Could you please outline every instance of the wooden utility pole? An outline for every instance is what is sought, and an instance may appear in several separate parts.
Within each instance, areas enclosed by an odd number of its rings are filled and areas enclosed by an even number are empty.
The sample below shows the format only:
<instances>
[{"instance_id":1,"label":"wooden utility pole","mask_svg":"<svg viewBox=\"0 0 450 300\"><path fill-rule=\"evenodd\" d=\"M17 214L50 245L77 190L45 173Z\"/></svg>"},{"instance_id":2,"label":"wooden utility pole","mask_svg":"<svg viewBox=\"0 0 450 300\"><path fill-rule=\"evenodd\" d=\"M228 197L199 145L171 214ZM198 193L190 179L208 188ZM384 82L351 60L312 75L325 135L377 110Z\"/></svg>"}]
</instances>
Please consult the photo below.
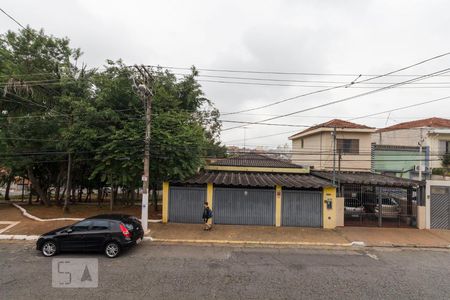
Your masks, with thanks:
<instances>
[{"instance_id":1,"label":"wooden utility pole","mask_svg":"<svg viewBox=\"0 0 450 300\"><path fill-rule=\"evenodd\" d=\"M333 133L333 178L332 180L333 186L336 186L336 128L335 126L332 135Z\"/></svg>"},{"instance_id":2,"label":"wooden utility pole","mask_svg":"<svg viewBox=\"0 0 450 300\"><path fill-rule=\"evenodd\" d=\"M141 76L140 82L135 81L133 87L141 99L144 105L145 109L145 124L146 122L144 145L144 173L142 177L143 185L142 199L141 212L141 219L142 225L144 232L148 230L148 213L149 191L150 165L150 148L151 126L151 111L152 99L153 95L152 88L153 77L151 72L144 66L135 66L136 70L138 71Z\"/></svg>"},{"instance_id":3,"label":"wooden utility pole","mask_svg":"<svg viewBox=\"0 0 450 300\"><path fill-rule=\"evenodd\" d=\"M70 194L71 188L71 174L72 156L70 152L69 151L68 155L67 178L67 183L66 187L67 191L66 196L64 201L63 212L66 213L68 212L69 208L69 203L71 192Z\"/></svg>"}]
</instances>

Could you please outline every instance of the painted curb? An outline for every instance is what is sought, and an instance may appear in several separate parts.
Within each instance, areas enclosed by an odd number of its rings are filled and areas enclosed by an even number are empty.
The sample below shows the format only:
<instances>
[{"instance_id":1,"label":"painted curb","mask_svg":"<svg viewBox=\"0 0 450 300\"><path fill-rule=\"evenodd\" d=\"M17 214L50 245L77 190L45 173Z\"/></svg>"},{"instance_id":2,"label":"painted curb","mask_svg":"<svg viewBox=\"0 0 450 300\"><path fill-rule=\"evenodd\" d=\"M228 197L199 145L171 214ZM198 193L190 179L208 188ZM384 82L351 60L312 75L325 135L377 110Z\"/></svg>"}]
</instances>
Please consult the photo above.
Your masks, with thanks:
<instances>
[{"instance_id":1,"label":"painted curb","mask_svg":"<svg viewBox=\"0 0 450 300\"><path fill-rule=\"evenodd\" d=\"M36 240L40 237L37 235L0 235L0 240L27 240L29 241Z\"/></svg>"},{"instance_id":2,"label":"painted curb","mask_svg":"<svg viewBox=\"0 0 450 300\"><path fill-rule=\"evenodd\" d=\"M353 241L352 243L351 241L351 246L360 247L365 247L366 245L364 242L360 241Z\"/></svg>"},{"instance_id":3,"label":"painted curb","mask_svg":"<svg viewBox=\"0 0 450 300\"><path fill-rule=\"evenodd\" d=\"M171 239L153 238L152 240L155 242L159 242L182 243L192 243L203 244L207 243L218 244L233 244L256 245L270 245L293 246L322 246L343 247L351 247L353 243L328 243L306 242L280 242L272 241L274 242L260 241L249 241L227 240L206 240L184 239Z\"/></svg>"}]
</instances>

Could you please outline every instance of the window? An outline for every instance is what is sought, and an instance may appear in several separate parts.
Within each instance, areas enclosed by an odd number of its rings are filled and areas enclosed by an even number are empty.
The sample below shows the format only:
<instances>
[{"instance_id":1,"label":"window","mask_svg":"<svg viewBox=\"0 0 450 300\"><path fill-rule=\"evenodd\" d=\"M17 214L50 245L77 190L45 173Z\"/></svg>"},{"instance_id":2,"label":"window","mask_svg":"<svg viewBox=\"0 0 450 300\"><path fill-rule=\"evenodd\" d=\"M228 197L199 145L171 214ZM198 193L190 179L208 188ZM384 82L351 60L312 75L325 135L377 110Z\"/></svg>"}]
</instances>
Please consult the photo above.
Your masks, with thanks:
<instances>
[{"instance_id":1,"label":"window","mask_svg":"<svg viewBox=\"0 0 450 300\"><path fill-rule=\"evenodd\" d=\"M337 152L343 154L359 154L359 139L337 139Z\"/></svg>"},{"instance_id":2,"label":"window","mask_svg":"<svg viewBox=\"0 0 450 300\"><path fill-rule=\"evenodd\" d=\"M109 230L110 228L110 226L109 221L105 220L94 220L92 225L91 230L97 230L95 231L104 230Z\"/></svg>"},{"instance_id":3,"label":"window","mask_svg":"<svg viewBox=\"0 0 450 300\"><path fill-rule=\"evenodd\" d=\"M76 232L83 231L87 231L92 222L93 221L87 220L85 220L78 223L71 227L72 231Z\"/></svg>"},{"instance_id":4,"label":"window","mask_svg":"<svg viewBox=\"0 0 450 300\"><path fill-rule=\"evenodd\" d=\"M301 145L302 150L304 147L304 140L303 137L300 141Z\"/></svg>"},{"instance_id":5,"label":"window","mask_svg":"<svg viewBox=\"0 0 450 300\"><path fill-rule=\"evenodd\" d=\"M439 140L439 149L438 149L440 154L443 154L450 153L450 141L443 140Z\"/></svg>"}]
</instances>

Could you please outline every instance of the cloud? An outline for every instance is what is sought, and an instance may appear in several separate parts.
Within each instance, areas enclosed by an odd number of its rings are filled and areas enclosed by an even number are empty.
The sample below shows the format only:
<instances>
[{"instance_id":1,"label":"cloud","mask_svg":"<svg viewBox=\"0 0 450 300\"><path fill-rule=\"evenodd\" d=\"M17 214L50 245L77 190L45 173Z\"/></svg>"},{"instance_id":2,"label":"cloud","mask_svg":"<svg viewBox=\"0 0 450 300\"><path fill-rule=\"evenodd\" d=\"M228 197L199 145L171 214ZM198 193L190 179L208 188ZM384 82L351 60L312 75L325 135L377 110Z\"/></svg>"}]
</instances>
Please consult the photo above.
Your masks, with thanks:
<instances>
[{"instance_id":1,"label":"cloud","mask_svg":"<svg viewBox=\"0 0 450 300\"><path fill-rule=\"evenodd\" d=\"M81 0L68 2L53 0L30 1L20 0L3 0L2 7L23 23L45 30L53 35L70 37L74 47L81 47L84 53L83 60L91 66L101 66L105 60L122 58L127 64L142 63L178 66L196 66L202 68L328 73L381 74L447 51L450 47L450 20L447 16L450 6L448 1L391 0L368 1L351 0L343 1L236 1L104 1ZM293 124L316 124L335 117L347 118L445 96L450 92L448 88L421 89L399 88L275 121ZM206 94L224 113L258 106L318 89L304 87L225 84L201 81ZM298 110L367 91L363 89L351 88L305 97L251 113L227 117L227 119L253 121L264 119L269 115L276 115ZM389 116L388 124L409 119L435 116L448 117L450 103L445 101L415 109L396 112ZM307 76L201 72L201 75L210 75L346 82L355 78L332 76ZM253 125L246 130L247 138L286 132L292 128ZM449 67L449 59L445 58L405 72L422 74ZM263 139L251 140L253 144L285 144L288 133ZM368 125L380 127L386 125L387 114L357 121ZM243 129L223 132L224 141L243 138ZM0 30L17 29L17 25L2 15L0 22ZM426 82L450 82L450 76L426 80ZM377 82L398 81L405 78L394 77ZM204 80L234 81L223 79L200 77Z\"/></svg>"}]
</instances>

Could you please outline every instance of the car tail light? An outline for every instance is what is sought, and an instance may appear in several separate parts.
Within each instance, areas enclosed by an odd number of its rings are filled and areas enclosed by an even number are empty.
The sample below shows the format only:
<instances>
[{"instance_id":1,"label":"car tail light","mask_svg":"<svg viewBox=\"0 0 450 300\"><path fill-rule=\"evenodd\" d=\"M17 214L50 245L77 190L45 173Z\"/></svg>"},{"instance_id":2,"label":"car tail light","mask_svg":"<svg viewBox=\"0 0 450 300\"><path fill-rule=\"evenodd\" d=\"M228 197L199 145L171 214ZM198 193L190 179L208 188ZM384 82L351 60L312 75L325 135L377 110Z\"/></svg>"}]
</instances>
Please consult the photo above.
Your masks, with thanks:
<instances>
[{"instance_id":1,"label":"car tail light","mask_svg":"<svg viewBox=\"0 0 450 300\"><path fill-rule=\"evenodd\" d=\"M119 225L122 232L124 236L124 237L129 238L131 238L131 234L130 233L123 223L119 223L121 224Z\"/></svg>"}]
</instances>

